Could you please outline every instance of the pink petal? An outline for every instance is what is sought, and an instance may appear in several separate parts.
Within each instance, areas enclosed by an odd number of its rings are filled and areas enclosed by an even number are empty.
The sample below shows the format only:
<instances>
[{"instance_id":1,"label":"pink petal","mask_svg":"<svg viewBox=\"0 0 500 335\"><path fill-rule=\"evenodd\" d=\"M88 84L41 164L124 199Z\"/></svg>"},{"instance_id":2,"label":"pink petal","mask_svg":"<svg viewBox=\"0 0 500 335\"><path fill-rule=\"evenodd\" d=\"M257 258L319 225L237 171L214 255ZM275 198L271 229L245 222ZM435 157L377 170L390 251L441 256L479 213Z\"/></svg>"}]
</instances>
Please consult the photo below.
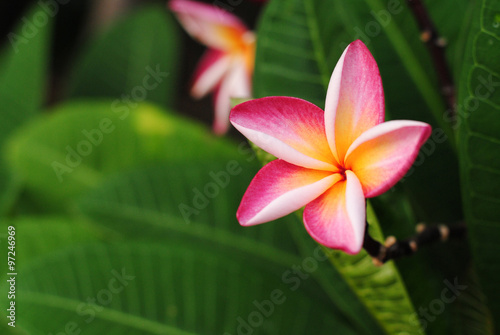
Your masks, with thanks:
<instances>
[{"instance_id":1,"label":"pink petal","mask_svg":"<svg viewBox=\"0 0 500 335\"><path fill-rule=\"evenodd\" d=\"M324 124L323 111L316 106L302 99L286 97L267 97L242 103L233 108L230 117L231 123L244 135L258 146L269 153L290 163L307 168L332 171L338 171L335 160L332 155L326 139Z\"/></svg>"},{"instance_id":2,"label":"pink petal","mask_svg":"<svg viewBox=\"0 0 500 335\"><path fill-rule=\"evenodd\" d=\"M225 51L229 51L240 46L242 37L247 31L246 26L235 16L216 6L188 0L173 0L169 2L169 7L177 16L184 29L193 37L209 47Z\"/></svg>"},{"instance_id":3,"label":"pink petal","mask_svg":"<svg viewBox=\"0 0 500 335\"><path fill-rule=\"evenodd\" d=\"M429 138L431 131L431 127L426 123L415 121L397 120L399 121L391 121L380 124L370 129L357 138L348 150L345 160L345 168L353 171L359 179L362 185L364 193L366 197L373 197L382 194L396 184L398 180L402 178L414 162L421 146Z\"/></svg>"},{"instance_id":4,"label":"pink petal","mask_svg":"<svg viewBox=\"0 0 500 335\"><path fill-rule=\"evenodd\" d=\"M217 134L223 134L228 130L229 124L229 116L231 108L231 98L251 98L251 74L246 69L245 65L241 62L233 65L233 66L222 80L214 95L215 108L214 131Z\"/></svg>"},{"instance_id":5,"label":"pink petal","mask_svg":"<svg viewBox=\"0 0 500 335\"><path fill-rule=\"evenodd\" d=\"M306 229L309 233L317 242L330 248L342 250L350 254L355 254L359 252L363 243L365 227L365 200L360 182L354 173L350 171L346 171L346 179L335 183L329 190L305 207L304 216L304 221Z\"/></svg>"},{"instance_id":6,"label":"pink petal","mask_svg":"<svg viewBox=\"0 0 500 335\"><path fill-rule=\"evenodd\" d=\"M290 213L302 207L319 196L341 178L340 174L322 171L307 169L290 164L282 160L274 160L261 169L252 181L243 198L237 213L237 218L241 225L246 226L254 225L274 220Z\"/></svg>"},{"instance_id":7,"label":"pink petal","mask_svg":"<svg viewBox=\"0 0 500 335\"><path fill-rule=\"evenodd\" d=\"M228 70L232 59L223 52L217 50L209 49L202 58L195 71L193 83L191 90L191 95L196 98L201 98L216 87Z\"/></svg>"},{"instance_id":8,"label":"pink petal","mask_svg":"<svg viewBox=\"0 0 500 335\"><path fill-rule=\"evenodd\" d=\"M361 41L357 40L351 43L346 49L337 64L331 78L328 89L325 107L325 120L326 132L330 146L339 161L342 161L351 143L361 134L372 127L384 121L384 97L382 84L377 64L368 49Z\"/></svg>"}]
</instances>

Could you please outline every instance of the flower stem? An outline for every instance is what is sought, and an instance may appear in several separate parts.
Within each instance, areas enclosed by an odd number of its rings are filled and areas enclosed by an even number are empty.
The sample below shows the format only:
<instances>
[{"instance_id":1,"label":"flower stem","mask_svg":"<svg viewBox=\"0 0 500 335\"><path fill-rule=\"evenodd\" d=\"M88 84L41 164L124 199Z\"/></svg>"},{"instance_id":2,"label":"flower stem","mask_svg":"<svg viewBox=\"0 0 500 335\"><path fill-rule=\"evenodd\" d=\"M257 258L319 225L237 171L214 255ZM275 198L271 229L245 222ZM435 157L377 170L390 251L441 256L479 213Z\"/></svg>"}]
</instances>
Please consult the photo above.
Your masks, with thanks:
<instances>
[{"instance_id":1,"label":"flower stem","mask_svg":"<svg viewBox=\"0 0 500 335\"><path fill-rule=\"evenodd\" d=\"M430 16L425 6L421 0L406 0L416 20L421 32L421 39L426 44L431 56L438 78L441 89L441 93L444 98L448 108L453 115L455 112L456 96L454 83L446 59L444 51L446 46L446 40L440 37Z\"/></svg>"},{"instance_id":2,"label":"flower stem","mask_svg":"<svg viewBox=\"0 0 500 335\"><path fill-rule=\"evenodd\" d=\"M398 242L393 236L387 237L385 244L382 244L371 237L368 232L368 222L366 225L363 247L373 259L376 265L381 265L387 261L414 254L420 247L440 241L444 242L450 238L461 238L465 237L467 229L464 223L460 223L455 225L450 226L443 224L428 226L424 224L420 224L416 226L417 234L407 239Z\"/></svg>"}]
</instances>

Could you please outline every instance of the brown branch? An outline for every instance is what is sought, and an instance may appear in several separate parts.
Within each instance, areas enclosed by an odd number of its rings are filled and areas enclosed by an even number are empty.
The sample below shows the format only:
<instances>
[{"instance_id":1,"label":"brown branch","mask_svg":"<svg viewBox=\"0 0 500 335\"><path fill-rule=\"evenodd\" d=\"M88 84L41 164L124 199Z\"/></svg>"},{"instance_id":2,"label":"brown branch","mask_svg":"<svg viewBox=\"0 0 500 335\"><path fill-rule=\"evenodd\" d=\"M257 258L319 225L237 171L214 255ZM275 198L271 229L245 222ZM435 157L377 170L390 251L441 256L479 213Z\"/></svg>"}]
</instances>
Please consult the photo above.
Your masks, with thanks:
<instances>
[{"instance_id":1,"label":"brown branch","mask_svg":"<svg viewBox=\"0 0 500 335\"><path fill-rule=\"evenodd\" d=\"M422 247L440 241L444 242L450 238L463 238L466 234L466 227L464 223L460 223L452 226L448 226L443 224L428 226L421 224L417 225L417 234L405 240L397 241L392 235L386 239L385 244L382 244L371 237L368 232L368 223L367 223L364 240L363 247L373 259L375 264L380 265L390 260L396 259L413 254Z\"/></svg>"},{"instance_id":2,"label":"brown branch","mask_svg":"<svg viewBox=\"0 0 500 335\"><path fill-rule=\"evenodd\" d=\"M454 115L455 111L456 98L455 93L455 88L451 73L447 64L444 51L447 43L445 39L440 37L431 18L425 6L421 0L406 0L416 20L421 32L421 39L426 44L431 56L437 74L441 89L441 93L445 100L447 107Z\"/></svg>"}]
</instances>

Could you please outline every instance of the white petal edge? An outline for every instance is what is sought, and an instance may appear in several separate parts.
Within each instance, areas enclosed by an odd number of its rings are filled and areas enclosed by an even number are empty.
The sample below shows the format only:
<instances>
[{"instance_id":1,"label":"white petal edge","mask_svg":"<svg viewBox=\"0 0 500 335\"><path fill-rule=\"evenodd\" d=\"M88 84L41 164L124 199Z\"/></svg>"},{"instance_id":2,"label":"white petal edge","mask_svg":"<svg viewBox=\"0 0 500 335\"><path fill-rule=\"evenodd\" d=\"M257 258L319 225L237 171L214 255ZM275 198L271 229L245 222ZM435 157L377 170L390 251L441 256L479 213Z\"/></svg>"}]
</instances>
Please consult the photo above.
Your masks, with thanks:
<instances>
[{"instance_id":1,"label":"white petal edge","mask_svg":"<svg viewBox=\"0 0 500 335\"><path fill-rule=\"evenodd\" d=\"M346 162L349 154L362 144L366 142L393 131L408 127L414 127L419 126L424 127L428 127L428 124L420 121L406 120L394 120L392 121L388 121L377 125L369 129L360 135L351 145L346 153L345 158Z\"/></svg>"},{"instance_id":2,"label":"white petal edge","mask_svg":"<svg viewBox=\"0 0 500 335\"><path fill-rule=\"evenodd\" d=\"M203 71L196 79L191 89L191 94L194 98L199 99L206 95L208 93L219 83L227 72L229 68L231 60L229 56L223 56L215 62L210 66Z\"/></svg>"},{"instance_id":3,"label":"white petal edge","mask_svg":"<svg viewBox=\"0 0 500 335\"><path fill-rule=\"evenodd\" d=\"M252 219L245 223L245 226L251 226L275 220L291 213L301 208L318 197L331 187L335 183L338 178L334 173L332 175L324 178L312 184L295 189L282 195L271 202L252 218Z\"/></svg>"},{"instance_id":4,"label":"white petal edge","mask_svg":"<svg viewBox=\"0 0 500 335\"><path fill-rule=\"evenodd\" d=\"M344 51L336 65L333 72L329 82L326 98L325 105L325 111L324 115L325 119L325 128L327 140L334 156L338 161L338 156L335 141L335 121L336 111L338 106L343 67L346 54L350 46L350 44Z\"/></svg>"},{"instance_id":5,"label":"white petal edge","mask_svg":"<svg viewBox=\"0 0 500 335\"><path fill-rule=\"evenodd\" d=\"M229 116L231 109L231 98L251 98L251 79L247 72L244 64L234 63L222 80L218 91L215 97L215 107L214 130L216 134L222 134L226 132L229 126Z\"/></svg>"},{"instance_id":6,"label":"white petal edge","mask_svg":"<svg viewBox=\"0 0 500 335\"><path fill-rule=\"evenodd\" d=\"M306 168L328 171L338 171L338 168L331 164L315 159L300 152L283 142L269 135L262 132L244 127L235 123L232 123L234 127L252 142L265 151L291 164L297 165Z\"/></svg>"},{"instance_id":7,"label":"white petal edge","mask_svg":"<svg viewBox=\"0 0 500 335\"><path fill-rule=\"evenodd\" d=\"M347 180L346 193L346 208L348 215L353 227L355 237L356 237L358 245L363 245L366 219L366 207L365 200L364 195L361 184L359 180L355 174L351 171L347 170L346 173ZM361 197L364 201L348 201L351 199L360 199Z\"/></svg>"}]
</instances>

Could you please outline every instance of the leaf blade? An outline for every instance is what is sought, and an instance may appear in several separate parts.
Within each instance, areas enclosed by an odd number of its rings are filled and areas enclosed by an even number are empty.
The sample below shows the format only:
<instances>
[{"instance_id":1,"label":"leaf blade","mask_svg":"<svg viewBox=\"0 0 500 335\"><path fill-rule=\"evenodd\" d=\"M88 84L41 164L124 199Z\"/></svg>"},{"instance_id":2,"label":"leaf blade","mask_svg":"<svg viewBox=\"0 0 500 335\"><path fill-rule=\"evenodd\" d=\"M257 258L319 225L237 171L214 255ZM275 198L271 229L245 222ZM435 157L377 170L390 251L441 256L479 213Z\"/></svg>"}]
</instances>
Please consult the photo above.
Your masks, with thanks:
<instances>
[{"instance_id":1,"label":"leaf blade","mask_svg":"<svg viewBox=\"0 0 500 335\"><path fill-rule=\"evenodd\" d=\"M495 14L500 8L494 1L485 0L481 2L475 15L469 41L468 53L464 63L463 79L459 94L459 101L465 101L471 103L464 113L459 114L459 140L462 194L473 257L477 268L480 283L485 292L487 303L491 310L493 319L500 313L499 295L492 281L498 272L499 255L500 249L497 242L500 232L500 223L497 213L500 194L495 186L499 184L500 176L499 172L500 162L498 158L494 153L500 148L498 136L500 129L500 124L497 117L500 109L496 102L499 98L500 94L495 88L498 84L498 74L500 69L494 57L500 52L500 31L497 26L498 18Z\"/></svg>"},{"instance_id":2,"label":"leaf blade","mask_svg":"<svg viewBox=\"0 0 500 335\"><path fill-rule=\"evenodd\" d=\"M177 29L172 17L161 6L146 6L115 23L108 31L94 39L82 54L76 64L69 90L69 97L74 98L112 98L127 102L132 105L145 100L155 103L163 107L172 107L177 89L176 85L178 76L179 45Z\"/></svg>"},{"instance_id":3,"label":"leaf blade","mask_svg":"<svg viewBox=\"0 0 500 335\"><path fill-rule=\"evenodd\" d=\"M45 95L47 80L47 72L52 26L52 19L47 17L45 12L34 6L25 15L26 21L20 22L14 31L8 34L9 44L7 49L2 50L0 66L0 104L2 111L0 115L0 145L2 148L12 132L38 114L45 101ZM20 181L8 168L4 159L0 158L0 214L5 214L13 204L20 188ZM26 22L32 22L35 16L43 16L47 18L47 23L40 27L30 26L34 35L25 36Z\"/></svg>"}]
</instances>

